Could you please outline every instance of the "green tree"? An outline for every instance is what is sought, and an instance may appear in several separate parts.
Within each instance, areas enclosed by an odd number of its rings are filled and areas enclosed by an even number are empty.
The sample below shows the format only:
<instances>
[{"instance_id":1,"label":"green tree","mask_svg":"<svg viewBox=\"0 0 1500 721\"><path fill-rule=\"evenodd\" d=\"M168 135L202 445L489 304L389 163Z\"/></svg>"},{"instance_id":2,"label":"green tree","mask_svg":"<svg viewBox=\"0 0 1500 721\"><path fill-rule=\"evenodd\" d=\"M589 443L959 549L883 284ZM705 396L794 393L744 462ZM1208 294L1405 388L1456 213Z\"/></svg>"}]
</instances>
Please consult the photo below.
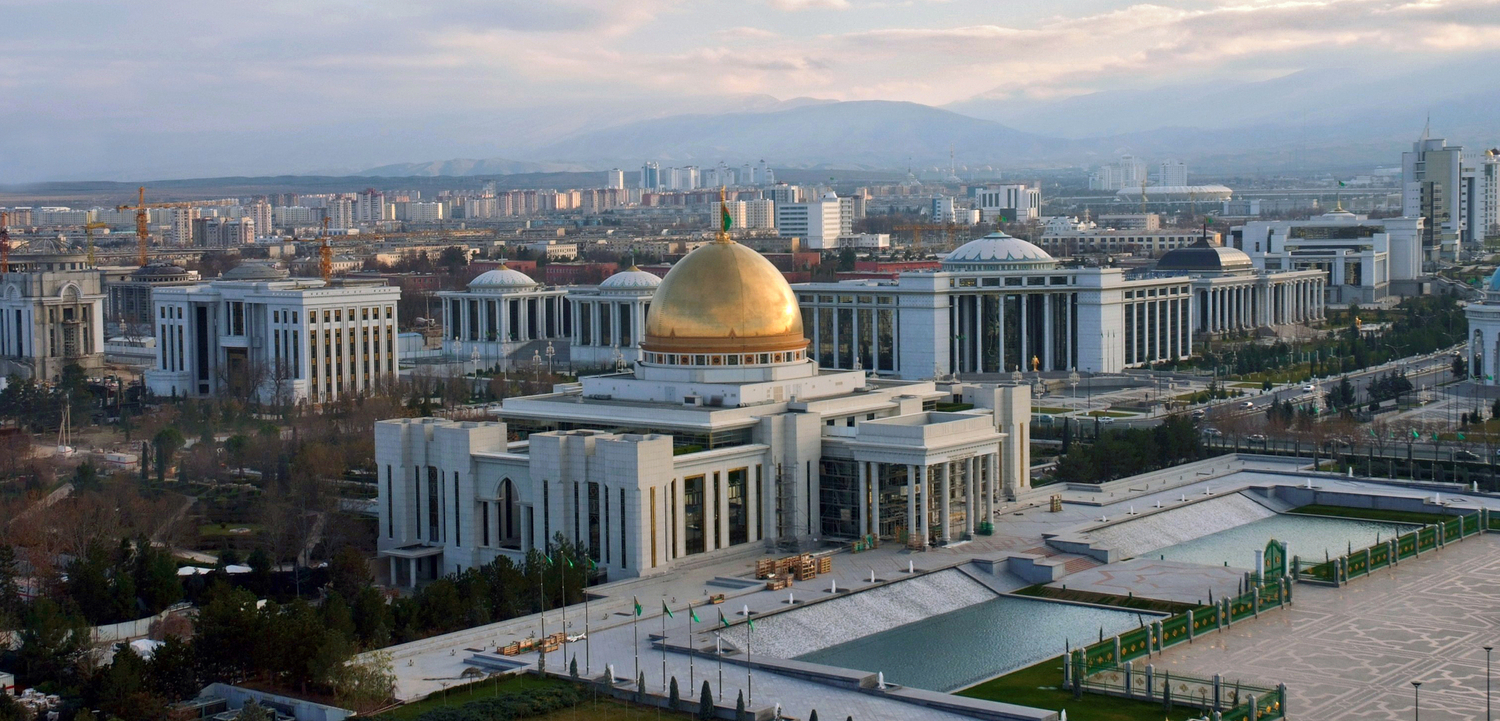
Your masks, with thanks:
<instances>
[{"instance_id":1,"label":"green tree","mask_svg":"<svg viewBox=\"0 0 1500 721\"><path fill-rule=\"evenodd\" d=\"M680 694L678 681L676 677L672 676L670 680L669 689L669 709L674 711L681 710L680 705Z\"/></svg>"},{"instance_id":2,"label":"green tree","mask_svg":"<svg viewBox=\"0 0 1500 721\"><path fill-rule=\"evenodd\" d=\"M393 625L390 606L378 590L371 586L366 586L357 593L353 600L351 611L353 618L356 637L362 647L369 648L381 647L390 641Z\"/></svg>"},{"instance_id":3,"label":"green tree","mask_svg":"<svg viewBox=\"0 0 1500 721\"><path fill-rule=\"evenodd\" d=\"M335 553L329 564L329 579L334 591L345 598L352 599L364 588L373 584L373 576L370 570L368 561L363 553L353 545L345 545Z\"/></svg>"},{"instance_id":4,"label":"green tree","mask_svg":"<svg viewBox=\"0 0 1500 721\"><path fill-rule=\"evenodd\" d=\"M68 686L86 676L90 669L89 658L91 635L87 622L80 616L68 614L50 599L43 597L30 603L20 635L21 643L19 660L28 678L54 681Z\"/></svg>"},{"instance_id":5,"label":"green tree","mask_svg":"<svg viewBox=\"0 0 1500 721\"><path fill-rule=\"evenodd\" d=\"M222 582L216 582L205 595L206 602L200 604L192 645L204 677L236 683L246 679L257 664L257 650L264 644L266 624L256 606L256 597L247 590L233 588Z\"/></svg>"},{"instance_id":6,"label":"green tree","mask_svg":"<svg viewBox=\"0 0 1500 721\"><path fill-rule=\"evenodd\" d=\"M0 630L10 630L16 628L20 621L24 610L17 580L17 568L14 548L7 544L0 543Z\"/></svg>"},{"instance_id":7,"label":"green tree","mask_svg":"<svg viewBox=\"0 0 1500 721\"><path fill-rule=\"evenodd\" d=\"M183 596L182 584L177 572L177 566L167 551L154 547L144 538L136 541L133 572L136 592L147 614L155 615L181 600Z\"/></svg>"},{"instance_id":8,"label":"green tree","mask_svg":"<svg viewBox=\"0 0 1500 721\"><path fill-rule=\"evenodd\" d=\"M270 711L253 700L245 702L236 718L236 721L275 721L274 717Z\"/></svg>"},{"instance_id":9,"label":"green tree","mask_svg":"<svg viewBox=\"0 0 1500 721\"><path fill-rule=\"evenodd\" d=\"M202 686L197 671L197 656L191 643L170 634L153 652L151 657L147 662L146 677L152 692L171 703L195 697Z\"/></svg>"},{"instance_id":10,"label":"green tree","mask_svg":"<svg viewBox=\"0 0 1500 721\"><path fill-rule=\"evenodd\" d=\"M1467 360L1461 356L1454 356L1450 366L1451 372L1455 379L1462 379L1467 377Z\"/></svg>"},{"instance_id":11,"label":"green tree","mask_svg":"<svg viewBox=\"0 0 1500 721\"><path fill-rule=\"evenodd\" d=\"M715 712L715 705L708 680L705 679L701 688L697 718L703 720L713 719Z\"/></svg>"},{"instance_id":12,"label":"green tree","mask_svg":"<svg viewBox=\"0 0 1500 721\"><path fill-rule=\"evenodd\" d=\"M176 427L169 426L160 430L153 438L153 445L155 449L154 458L158 483L164 482L167 468L171 465L174 456L181 448L185 442L183 435Z\"/></svg>"},{"instance_id":13,"label":"green tree","mask_svg":"<svg viewBox=\"0 0 1500 721\"><path fill-rule=\"evenodd\" d=\"M396 678L391 655L383 650L364 655L356 660L341 664L335 669L330 683L340 703L360 713L365 713L380 708L392 697L396 684Z\"/></svg>"},{"instance_id":14,"label":"green tree","mask_svg":"<svg viewBox=\"0 0 1500 721\"><path fill-rule=\"evenodd\" d=\"M165 715L166 705L163 699L154 695L147 684L148 665L127 643L117 645L112 663L101 671L92 681L90 694L93 705L123 721L155 721Z\"/></svg>"}]
</instances>

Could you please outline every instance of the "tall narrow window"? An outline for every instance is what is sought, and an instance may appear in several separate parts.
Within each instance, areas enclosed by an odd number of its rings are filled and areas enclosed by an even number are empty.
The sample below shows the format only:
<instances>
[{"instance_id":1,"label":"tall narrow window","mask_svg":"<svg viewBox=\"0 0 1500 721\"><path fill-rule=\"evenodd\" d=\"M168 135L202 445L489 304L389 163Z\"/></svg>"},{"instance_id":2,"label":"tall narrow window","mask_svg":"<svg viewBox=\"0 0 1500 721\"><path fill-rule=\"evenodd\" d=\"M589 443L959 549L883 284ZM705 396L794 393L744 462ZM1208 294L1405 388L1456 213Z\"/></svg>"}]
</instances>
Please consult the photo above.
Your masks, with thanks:
<instances>
[{"instance_id":1,"label":"tall narrow window","mask_svg":"<svg viewBox=\"0 0 1500 721\"><path fill-rule=\"evenodd\" d=\"M388 538L394 538L394 522L393 499L393 473L392 468L389 464L386 466L387 476L386 488L387 506L387 514Z\"/></svg>"},{"instance_id":2,"label":"tall narrow window","mask_svg":"<svg viewBox=\"0 0 1500 721\"><path fill-rule=\"evenodd\" d=\"M460 493L459 472L455 471L454 476L454 513L453 522L454 532L453 536L454 540L454 546L462 546L460 502Z\"/></svg>"}]
</instances>

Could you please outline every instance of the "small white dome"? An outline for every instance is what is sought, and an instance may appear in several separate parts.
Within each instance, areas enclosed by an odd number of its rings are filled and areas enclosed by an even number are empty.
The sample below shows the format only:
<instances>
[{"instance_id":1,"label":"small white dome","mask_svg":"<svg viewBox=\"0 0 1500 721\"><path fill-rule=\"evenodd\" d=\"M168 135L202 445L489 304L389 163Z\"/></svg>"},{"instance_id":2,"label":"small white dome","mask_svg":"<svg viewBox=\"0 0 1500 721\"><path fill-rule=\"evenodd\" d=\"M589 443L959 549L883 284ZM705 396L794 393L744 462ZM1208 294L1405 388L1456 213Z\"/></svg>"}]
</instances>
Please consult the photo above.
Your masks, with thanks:
<instances>
[{"instance_id":1,"label":"small white dome","mask_svg":"<svg viewBox=\"0 0 1500 721\"><path fill-rule=\"evenodd\" d=\"M1050 263L1055 259L1036 245L1001 232L996 232L978 239L973 240L958 248L943 259L943 264L971 264Z\"/></svg>"},{"instance_id":2,"label":"small white dome","mask_svg":"<svg viewBox=\"0 0 1500 721\"><path fill-rule=\"evenodd\" d=\"M633 265L626 270L618 272L601 282L599 289L628 290L653 289L660 285L661 278L648 272L643 271Z\"/></svg>"},{"instance_id":3,"label":"small white dome","mask_svg":"<svg viewBox=\"0 0 1500 721\"><path fill-rule=\"evenodd\" d=\"M485 272L471 280L468 284L470 290L490 289L527 288L536 286L537 282L522 272L509 268L502 264L499 268Z\"/></svg>"}]
</instances>

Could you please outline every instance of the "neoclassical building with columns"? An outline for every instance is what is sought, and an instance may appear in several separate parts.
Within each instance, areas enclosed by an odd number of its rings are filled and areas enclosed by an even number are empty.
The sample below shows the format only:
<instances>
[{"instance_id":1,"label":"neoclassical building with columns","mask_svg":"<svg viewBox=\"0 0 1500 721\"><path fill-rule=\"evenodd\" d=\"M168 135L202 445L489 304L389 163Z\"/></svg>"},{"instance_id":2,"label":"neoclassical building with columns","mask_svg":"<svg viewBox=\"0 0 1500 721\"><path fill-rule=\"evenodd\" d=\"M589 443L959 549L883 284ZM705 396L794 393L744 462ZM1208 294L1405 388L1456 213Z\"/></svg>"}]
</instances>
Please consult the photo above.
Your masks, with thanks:
<instances>
[{"instance_id":1,"label":"neoclassical building with columns","mask_svg":"<svg viewBox=\"0 0 1500 721\"><path fill-rule=\"evenodd\" d=\"M1191 277L1194 302L1194 332L1211 336L1324 320L1327 274L1319 269L1268 271L1257 269L1248 254L1236 248L1214 245L1201 238L1197 244L1167 252L1156 265L1156 274L1185 275Z\"/></svg>"},{"instance_id":2,"label":"neoclassical building with columns","mask_svg":"<svg viewBox=\"0 0 1500 721\"><path fill-rule=\"evenodd\" d=\"M1484 299L1480 302L1470 302L1465 308L1465 314L1468 324L1470 339L1466 349L1469 376L1477 382L1486 385L1497 385L1497 361L1500 357L1500 268L1486 281L1484 288Z\"/></svg>"},{"instance_id":3,"label":"neoclassical building with columns","mask_svg":"<svg viewBox=\"0 0 1500 721\"><path fill-rule=\"evenodd\" d=\"M469 282L466 290L436 293L441 300L444 328L444 352L450 359L465 362L477 360L479 368L510 368L513 362L524 363L544 352L547 345L554 344L554 353L564 353L556 362L565 362L573 323L571 304L567 300L568 291L565 287L544 286L523 273L503 265L499 268L484 272Z\"/></svg>"},{"instance_id":4,"label":"neoclassical building with columns","mask_svg":"<svg viewBox=\"0 0 1500 721\"><path fill-rule=\"evenodd\" d=\"M1029 386L880 379L865 370L822 369L810 356L796 296L779 271L759 254L723 237L686 255L653 290L640 328L639 359L627 370L586 377L542 395L505 399L495 421L463 422L432 418L387 420L374 429L379 477L379 550L388 561L391 584L404 585L550 545L561 534L615 578L664 573L706 557L764 552L871 535L919 549L969 537L1007 500L1029 486ZM575 309L597 301L579 296Z\"/></svg>"},{"instance_id":5,"label":"neoclassical building with columns","mask_svg":"<svg viewBox=\"0 0 1500 721\"><path fill-rule=\"evenodd\" d=\"M662 279L633 265L627 269L614 274L595 287L582 287L571 289L566 299L572 308L571 316L579 320L571 326L570 355L575 369L612 368L621 363L629 364L637 361L652 296Z\"/></svg>"},{"instance_id":6,"label":"neoclassical building with columns","mask_svg":"<svg viewBox=\"0 0 1500 721\"><path fill-rule=\"evenodd\" d=\"M939 270L902 273L895 279L808 283L794 285L813 356L823 368L863 369L887 377L915 379L1002 374L1034 370L1115 373L1156 362L1184 359L1194 354L1194 339L1239 329L1252 330L1322 318L1321 270L1270 272L1255 269L1243 252L1202 242L1167 253L1155 269L1129 272L1121 269L1066 265L1031 243L999 232L968 242L943 258Z\"/></svg>"}]
</instances>

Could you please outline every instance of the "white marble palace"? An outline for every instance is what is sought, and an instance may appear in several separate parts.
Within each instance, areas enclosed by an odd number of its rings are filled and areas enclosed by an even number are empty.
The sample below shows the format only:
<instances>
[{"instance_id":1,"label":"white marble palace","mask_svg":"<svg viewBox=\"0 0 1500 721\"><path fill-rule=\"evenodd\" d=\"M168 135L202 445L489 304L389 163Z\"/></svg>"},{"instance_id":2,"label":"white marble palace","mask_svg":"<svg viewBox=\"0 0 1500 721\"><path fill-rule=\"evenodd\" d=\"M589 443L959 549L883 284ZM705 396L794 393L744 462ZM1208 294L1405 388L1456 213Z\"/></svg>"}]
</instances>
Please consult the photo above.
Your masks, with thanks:
<instances>
[{"instance_id":1,"label":"white marble palace","mask_svg":"<svg viewBox=\"0 0 1500 721\"><path fill-rule=\"evenodd\" d=\"M689 253L653 290L640 344L641 358L631 370L587 377L543 395L506 399L496 422L457 422L435 418L384 420L374 428L380 488L379 548L395 584L410 584L507 555L518 558L561 534L586 552L614 578L664 573L700 557L870 535L920 548L968 537L990 519L1001 501L1029 486L1029 387L879 380L862 370L821 370L810 356L796 294L763 256L724 237Z\"/></svg>"},{"instance_id":2,"label":"white marble palace","mask_svg":"<svg viewBox=\"0 0 1500 721\"><path fill-rule=\"evenodd\" d=\"M1035 245L999 232L968 242L945 257L939 270L903 273L896 280L860 280L795 285L812 356L825 368L860 368L891 377L924 378L1039 370L1113 373L1159 361L1183 359L1193 354L1193 338L1308 321L1323 317L1322 270L1273 271L1257 270L1243 251L1201 243L1167 252L1154 271L1128 272L1117 268L1067 267Z\"/></svg>"}]
</instances>

